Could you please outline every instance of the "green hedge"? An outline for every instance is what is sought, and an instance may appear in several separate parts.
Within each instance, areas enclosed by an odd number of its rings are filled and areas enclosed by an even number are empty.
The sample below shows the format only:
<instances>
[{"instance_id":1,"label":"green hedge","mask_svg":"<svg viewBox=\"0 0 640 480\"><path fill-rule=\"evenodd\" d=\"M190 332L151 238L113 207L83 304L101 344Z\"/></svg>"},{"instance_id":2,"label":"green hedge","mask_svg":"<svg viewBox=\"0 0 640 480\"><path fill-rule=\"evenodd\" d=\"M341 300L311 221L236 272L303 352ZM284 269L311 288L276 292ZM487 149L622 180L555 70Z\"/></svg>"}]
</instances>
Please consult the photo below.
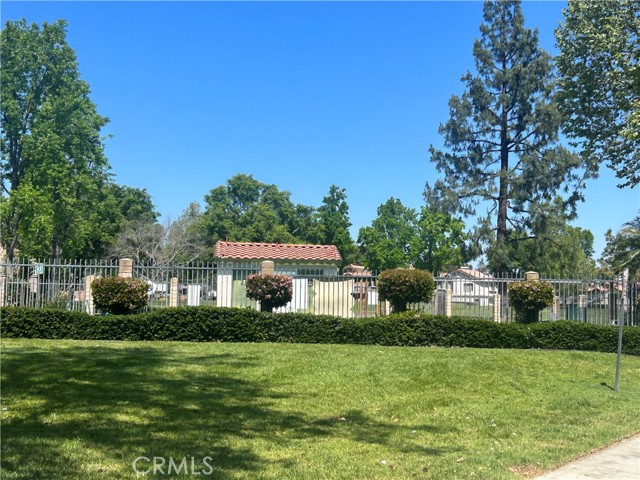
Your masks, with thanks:
<instances>
[{"instance_id":1,"label":"green hedge","mask_svg":"<svg viewBox=\"0 0 640 480\"><path fill-rule=\"evenodd\" d=\"M6 338L86 339L99 340L133 340L257 342L325 343L400 346L433 346L456 347L582 350L613 352L617 350L618 328L564 321L529 324L501 324L485 320L456 317L450 318L408 312L394 316L363 319L352 319L304 314L269 314L247 309L204 307L186 307L161 309L141 314L122 316L91 316L83 313L55 310L6 307L0 309L1 335ZM626 327L624 333L624 354L640 355L640 327Z\"/></svg>"}]
</instances>

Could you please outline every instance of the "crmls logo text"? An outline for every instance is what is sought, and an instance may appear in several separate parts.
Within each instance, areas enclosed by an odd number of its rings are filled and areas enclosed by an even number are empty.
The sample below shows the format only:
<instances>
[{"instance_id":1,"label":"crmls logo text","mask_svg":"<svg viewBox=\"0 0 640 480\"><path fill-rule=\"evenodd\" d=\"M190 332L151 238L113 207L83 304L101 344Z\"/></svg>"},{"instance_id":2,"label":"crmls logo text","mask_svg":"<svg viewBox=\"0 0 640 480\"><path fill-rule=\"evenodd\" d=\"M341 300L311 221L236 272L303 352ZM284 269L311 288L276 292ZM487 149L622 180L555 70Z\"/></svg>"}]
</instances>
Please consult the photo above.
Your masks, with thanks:
<instances>
[{"instance_id":1,"label":"crmls logo text","mask_svg":"<svg viewBox=\"0 0 640 480\"><path fill-rule=\"evenodd\" d=\"M177 461L171 457L148 457L142 456L137 458L132 462L132 466L135 473L139 475L146 475L150 474L155 475L210 475L214 472L211 463L213 457L203 457L201 463L196 461L195 457L183 457Z\"/></svg>"}]
</instances>

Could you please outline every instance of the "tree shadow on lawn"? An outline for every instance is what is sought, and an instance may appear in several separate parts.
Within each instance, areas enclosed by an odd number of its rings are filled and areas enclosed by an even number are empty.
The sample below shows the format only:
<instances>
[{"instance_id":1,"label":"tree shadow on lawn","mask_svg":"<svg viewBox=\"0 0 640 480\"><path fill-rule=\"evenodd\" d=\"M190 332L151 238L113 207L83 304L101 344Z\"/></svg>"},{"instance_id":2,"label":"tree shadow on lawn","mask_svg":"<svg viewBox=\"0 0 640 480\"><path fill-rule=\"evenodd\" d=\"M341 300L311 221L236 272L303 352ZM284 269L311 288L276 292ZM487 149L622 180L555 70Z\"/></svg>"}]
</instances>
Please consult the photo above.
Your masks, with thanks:
<instances>
[{"instance_id":1,"label":"tree shadow on lawn","mask_svg":"<svg viewBox=\"0 0 640 480\"><path fill-rule=\"evenodd\" d=\"M269 381L243 379L243 370L258 365L260 358L226 353L209 355L181 357L179 350L153 348L137 345L126 348L66 344L62 346L4 348L2 364L3 382L3 407L7 408L2 434L3 471L7 478L51 479L74 478L136 478L131 464L138 456L172 458L177 462L194 457L197 471L203 468L203 457L211 457L212 478L221 479L245 477L263 470L271 460L264 458L258 450L266 445L285 446L293 440L326 437L346 438L358 442L381 444L394 450L439 456L445 450L426 448L410 440L400 442L394 439L399 429L406 429L390 422L378 422L357 411L347 412L344 420L336 418L314 419L305 413L281 411L277 402L286 396L273 393ZM282 466L290 466L290 460L281 460ZM435 427L423 426L417 428L427 431Z\"/></svg>"}]
</instances>

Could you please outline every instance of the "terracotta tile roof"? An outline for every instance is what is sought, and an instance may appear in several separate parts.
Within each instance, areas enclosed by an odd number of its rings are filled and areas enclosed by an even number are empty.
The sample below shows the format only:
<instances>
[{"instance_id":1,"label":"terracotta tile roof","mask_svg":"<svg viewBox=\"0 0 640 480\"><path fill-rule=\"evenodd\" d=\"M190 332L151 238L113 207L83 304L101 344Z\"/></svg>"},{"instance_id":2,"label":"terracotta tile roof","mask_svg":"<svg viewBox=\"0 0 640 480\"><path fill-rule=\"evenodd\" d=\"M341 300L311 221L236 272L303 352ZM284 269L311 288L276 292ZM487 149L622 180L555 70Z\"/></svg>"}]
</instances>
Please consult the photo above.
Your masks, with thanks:
<instances>
[{"instance_id":1,"label":"terracotta tile roof","mask_svg":"<svg viewBox=\"0 0 640 480\"><path fill-rule=\"evenodd\" d=\"M332 262L341 262L341 257L339 251L335 246L331 245L295 244L249 243L250 242L230 242L218 241L215 246L215 257L221 259L264 260L294 260Z\"/></svg>"}]
</instances>

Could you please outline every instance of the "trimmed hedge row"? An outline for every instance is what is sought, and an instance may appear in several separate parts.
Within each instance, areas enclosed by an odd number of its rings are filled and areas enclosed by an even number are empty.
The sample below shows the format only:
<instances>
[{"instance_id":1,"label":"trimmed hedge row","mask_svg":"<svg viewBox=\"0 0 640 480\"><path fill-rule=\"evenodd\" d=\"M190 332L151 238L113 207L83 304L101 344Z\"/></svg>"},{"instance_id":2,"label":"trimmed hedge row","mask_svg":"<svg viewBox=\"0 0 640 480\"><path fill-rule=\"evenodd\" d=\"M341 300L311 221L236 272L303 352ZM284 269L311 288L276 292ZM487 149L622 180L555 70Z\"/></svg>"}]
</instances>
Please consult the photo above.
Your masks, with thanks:
<instances>
[{"instance_id":1,"label":"trimmed hedge row","mask_svg":"<svg viewBox=\"0 0 640 480\"><path fill-rule=\"evenodd\" d=\"M182 307L124 316L92 316L82 313L57 310L5 307L0 309L1 335L6 338L80 339L88 340L189 341L323 343L398 346L432 346L457 347L580 350L607 352L617 352L618 328L564 321L529 324L501 324L485 320L456 317L451 318L408 312L392 316L363 319L345 319L337 317L302 314L270 314L247 309L204 307ZM625 327L623 353L640 356L640 327Z\"/></svg>"}]
</instances>

